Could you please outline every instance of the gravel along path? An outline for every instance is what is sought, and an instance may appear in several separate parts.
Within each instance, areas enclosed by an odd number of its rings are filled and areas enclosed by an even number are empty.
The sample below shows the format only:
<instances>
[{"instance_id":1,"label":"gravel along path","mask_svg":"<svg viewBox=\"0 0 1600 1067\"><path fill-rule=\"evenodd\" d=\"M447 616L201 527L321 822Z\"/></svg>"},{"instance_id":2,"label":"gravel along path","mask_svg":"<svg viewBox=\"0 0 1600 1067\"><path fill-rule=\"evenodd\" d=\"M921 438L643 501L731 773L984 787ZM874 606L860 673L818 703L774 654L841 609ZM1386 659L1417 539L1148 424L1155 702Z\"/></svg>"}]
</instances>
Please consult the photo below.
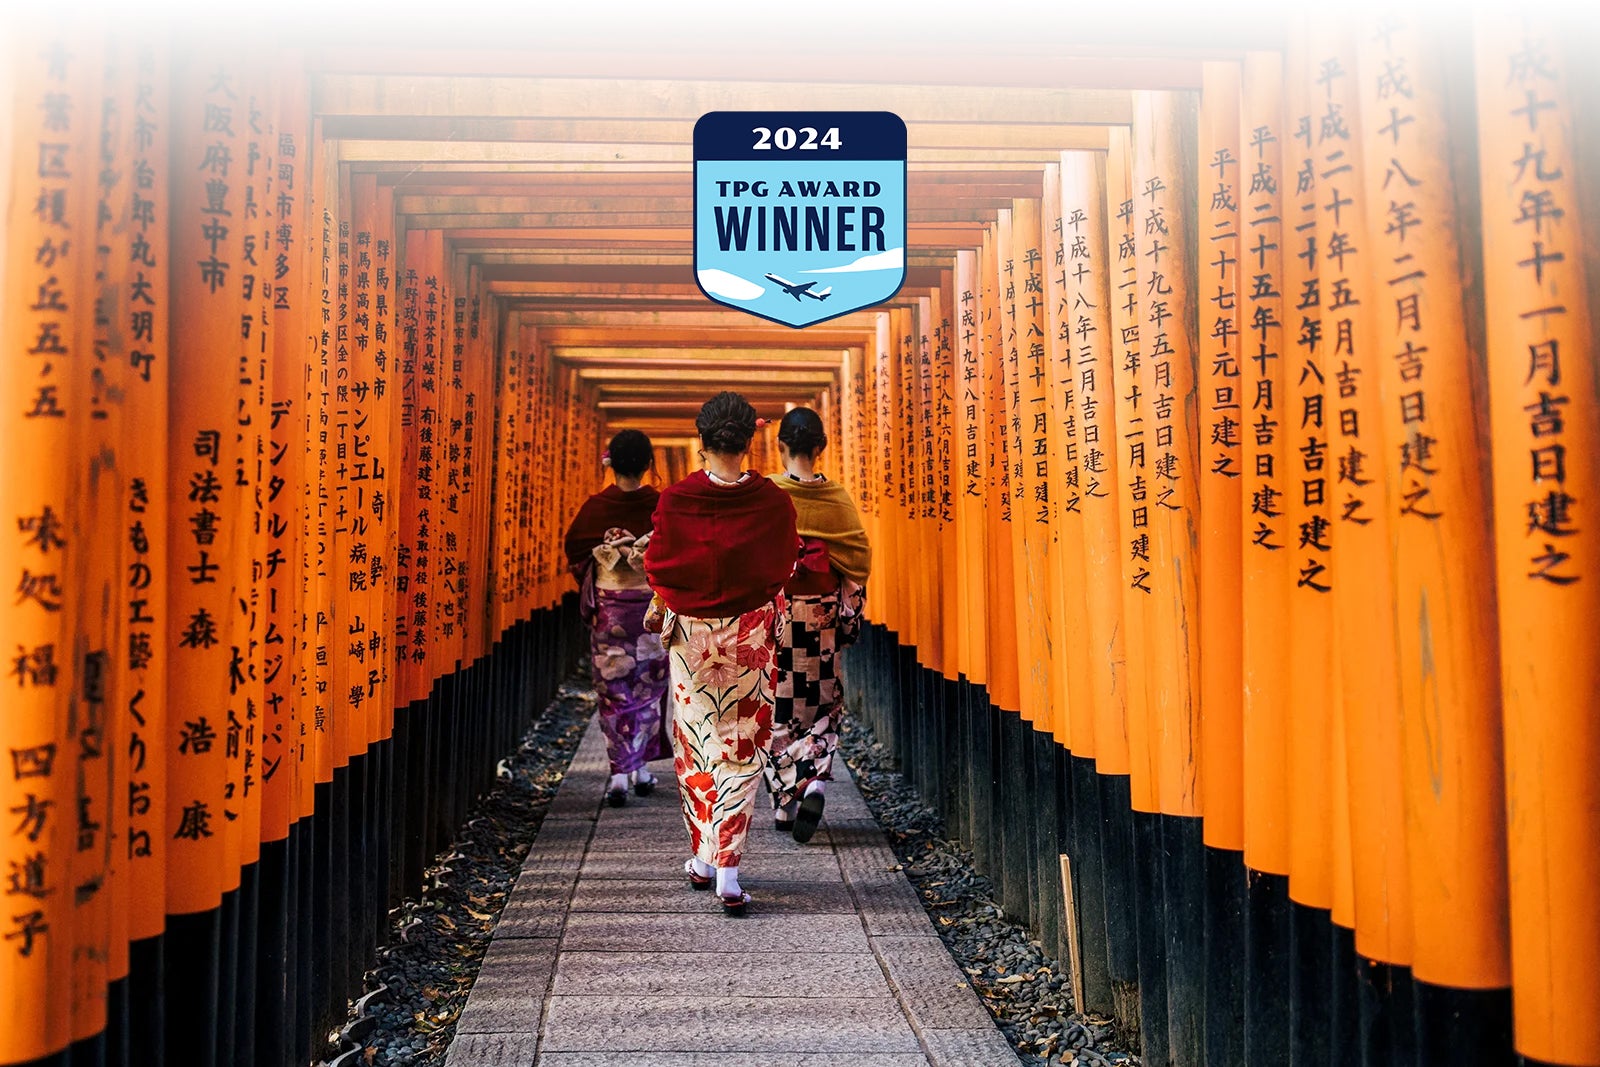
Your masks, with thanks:
<instances>
[{"instance_id":1,"label":"gravel along path","mask_svg":"<svg viewBox=\"0 0 1600 1067\"><path fill-rule=\"evenodd\" d=\"M1137 1065L1139 1058L1117 1047L1110 1019L1074 1013L1066 967L1045 953L1023 925L1008 918L994 900L992 883L974 870L970 851L945 838L943 818L923 801L901 773L887 769L885 751L868 726L846 715L841 731L841 747L862 793L955 962L969 975L971 984L1025 1065Z\"/></svg>"},{"instance_id":2,"label":"gravel along path","mask_svg":"<svg viewBox=\"0 0 1600 1067\"><path fill-rule=\"evenodd\" d=\"M583 676L565 682L554 700L531 725L516 753L502 762L496 787L474 805L455 843L427 869L423 889L392 911L389 944L378 952L377 964L366 974L366 988L380 990L353 1010L342 1041L328 1056L341 1067L441 1067L494 928L525 857L597 704Z\"/></svg>"}]
</instances>

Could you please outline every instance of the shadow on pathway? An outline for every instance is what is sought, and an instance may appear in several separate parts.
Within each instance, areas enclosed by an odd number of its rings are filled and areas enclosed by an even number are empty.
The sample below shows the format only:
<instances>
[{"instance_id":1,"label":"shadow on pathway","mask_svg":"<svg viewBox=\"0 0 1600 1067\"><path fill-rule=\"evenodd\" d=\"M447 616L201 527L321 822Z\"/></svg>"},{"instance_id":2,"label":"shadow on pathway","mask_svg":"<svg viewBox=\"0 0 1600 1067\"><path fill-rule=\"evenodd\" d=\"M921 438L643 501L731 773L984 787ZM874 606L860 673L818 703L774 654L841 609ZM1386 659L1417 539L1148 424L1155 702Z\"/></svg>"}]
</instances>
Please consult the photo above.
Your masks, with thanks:
<instances>
[{"instance_id":1,"label":"shadow on pathway","mask_svg":"<svg viewBox=\"0 0 1600 1067\"><path fill-rule=\"evenodd\" d=\"M653 795L614 809L600 805L608 768L598 722L592 721L525 861L456 1029L446 1067L1013 1067L1019 1062L940 941L840 758L822 827L806 846L772 830L766 794L760 796L740 879L754 900L745 918L724 918L713 893L691 891L681 870L687 848L670 761L651 765L661 784Z\"/></svg>"}]
</instances>

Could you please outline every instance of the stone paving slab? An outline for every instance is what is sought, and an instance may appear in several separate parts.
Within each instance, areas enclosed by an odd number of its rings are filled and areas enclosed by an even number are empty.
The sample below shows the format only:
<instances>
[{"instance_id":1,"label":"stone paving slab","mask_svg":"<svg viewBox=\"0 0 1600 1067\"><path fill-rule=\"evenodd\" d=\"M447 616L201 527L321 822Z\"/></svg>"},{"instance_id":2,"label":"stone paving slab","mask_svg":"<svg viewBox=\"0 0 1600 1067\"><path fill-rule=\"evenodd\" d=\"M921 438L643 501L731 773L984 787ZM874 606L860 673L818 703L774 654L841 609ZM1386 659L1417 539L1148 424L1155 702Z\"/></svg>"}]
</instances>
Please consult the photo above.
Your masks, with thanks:
<instances>
[{"instance_id":1,"label":"stone paving slab","mask_svg":"<svg viewBox=\"0 0 1600 1067\"><path fill-rule=\"evenodd\" d=\"M857 1054L851 1053L759 1052L742 1051L731 1053L674 1052L652 1052L629 1054L623 1062L624 1067L926 1067L929 1061L922 1052ZM539 1056L535 1062L536 1067L620 1067L614 1053L550 1052Z\"/></svg>"},{"instance_id":2,"label":"stone paving slab","mask_svg":"<svg viewBox=\"0 0 1600 1067\"><path fill-rule=\"evenodd\" d=\"M674 813L668 816L650 812L628 817L601 818L596 826L591 846L594 851L606 851L622 847L619 843L626 842L626 847L665 851L686 856L689 839L681 816ZM773 830L769 820L758 820L748 835L745 850L747 856L782 854L791 854L809 849L827 849L833 841L825 829L820 829L807 844L800 844L789 834Z\"/></svg>"},{"instance_id":3,"label":"stone paving slab","mask_svg":"<svg viewBox=\"0 0 1600 1067\"><path fill-rule=\"evenodd\" d=\"M688 887L682 864L688 857L686 843L684 849L669 852L640 850L611 852L592 851L584 858L581 879L617 879L662 880L682 883L687 892ZM764 881L785 882L808 879L838 882L843 879L833 853L788 852L779 854L750 854L741 867L741 884L753 893L755 887Z\"/></svg>"},{"instance_id":4,"label":"stone paving slab","mask_svg":"<svg viewBox=\"0 0 1600 1067\"><path fill-rule=\"evenodd\" d=\"M670 760L651 764L662 785L648 798L633 797L619 810L601 804L608 768L598 723L592 722L523 865L457 1029L446 1067L1016 1067L1015 1055L944 948L845 768L831 787L822 829L806 846L773 831L763 794L741 879L754 898L747 917L723 917L713 894L691 891L681 870L686 850Z\"/></svg>"},{"instance_id":5,"label":"stone paving slab","mask_svg":"<svg viewBox=\"0 0 1600 1067\"><path fill-rule=\"evenodd\" d=\"M985 1030L930 1030L922 1033L923 1046L930 1063L943 1067L1004 1067L1021 1063L1004 1035L991 1025Z\"/></svg>"},{"instance_id":6,"label":"stone paving slab","mask_svg":"<svg viewBox=\"0 0 1600 1067\"><path fill-rule=\"evenodd\" d=\"M985 1030L991 1028L990 1016L969 988L968 977L957 965L937 936L928 933L920 936L889 936L872 938L872 946L904 1008L918 1030Z\"/></svg>"},{"instance_id":7,"label":"stone paving slab","mask_svg":"<svg viewBox=\"0 0 1600 1067\"><path fill-rule=\"evenodd\" d=\"M568 916L562 945L563 951L628 951L729 952L734 954L788 951L825 944L832 951L868 951L866 936L855 914L813 916L803 931L796 930L792 918L780 920L769 914L756 923L755 903L746 919L732 920L722 914L713 894L695 894L711 898L702 914L685 914L664 918L656 914L572 913Z\"/></svg>"},{"instance_id":8,"label":"stone paving slab","mask_svg":"<svg viewBox=\"0 0 1600 1067\"><path fill-rule=\"evenodd\" d=\"M481 970L457 1024L457 1033L516 1033L525 1031L528 1014L543 1000L555 970L558 943L555 939L531 940L507 940L496 938L486 954Z\"/></svg>"},{"instance_id":9,"label":"stone paving slab","mask_svg":"<svg viewBox=\"0 0 1600 1067\"><path fill-rule=\"evenodd\" d=\"M719 906L711 893L684 892L684 886L674 881L647 881L587 879L580 883L571 901L570 911L580 912L695 913L717 910ZM780 882L752 877L747 879L753 895L757 886L761 892L761 911L763 915L784 915L801 918L823 913L852 914L857 910L854 898L842 882L810 881Z\"/></svg>"},{"instance_id":10,"label":"stone paving slab","mask_svg":"<svg viewBox=\"0 0 1600 1067\"><path fill-rule=\"evenodd\" d=\"M540 1051L609 1051L614 1053L664 1051L916 1052L919 1048L917 1038L895 999L888 997L818 998L806 1001L807 1012L796 1012L788 1001L766 997L608 996L558 996L550 998Z\"/></svg>"},{"instance_id":11,"label":"stone paving slab","mask_svg":"<svg viewBox=\"0 0 1600 1067\"><path fill-rule=\"evenodd\" d=\"M446 1061L446 1067L534 1067L537 1045L537 1035L530 1033L509 1034L505 1033L483 1034L462 1033L458 1027L458 1035L451 1044Z\"/></svg>"},{"instance_id":12,"label":"stone paving slab","mask_svg":"<svg viewBox=\"0 0 1600 1067\"><path fill-rule=\"evenodd\" d=\"M593 994L600 989L616 995L731 996L779 998L790 1001L830 997L884 997L883 969L871 955L858 952L800 952L769 956L759 968L730 967L728 955L712 952L690 953L657 953L565 951L561 955L552 988L552 996ZM798 1004L794 1010L807 1011L807 1006Z\"/></svg>"}]
</instances>

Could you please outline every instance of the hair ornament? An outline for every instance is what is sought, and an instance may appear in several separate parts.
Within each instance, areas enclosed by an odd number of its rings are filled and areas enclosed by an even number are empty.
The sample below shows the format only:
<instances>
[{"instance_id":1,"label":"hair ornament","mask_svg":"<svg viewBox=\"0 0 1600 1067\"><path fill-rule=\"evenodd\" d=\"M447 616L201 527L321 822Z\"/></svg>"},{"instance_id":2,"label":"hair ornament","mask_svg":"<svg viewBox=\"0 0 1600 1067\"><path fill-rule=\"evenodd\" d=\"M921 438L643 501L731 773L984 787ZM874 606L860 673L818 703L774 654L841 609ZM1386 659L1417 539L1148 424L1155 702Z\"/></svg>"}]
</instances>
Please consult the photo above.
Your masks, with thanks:
<instances>
[{"instance_id":1,"label":"hair ornament","mask_svg":"<svg viewBox=\"0 0 1600 1067\"><path fill-rule=\"evenodd\" d=\"M602 451L601 461L602 467L609 467L613 464L609 450Z\"/></svg>"},{"instance_id":2,"label":"hair ornament","mask_svg":"<svg viewBox=\"0 0 1600 1067\"><path fill-rule=\"evenodd\" d=\"M755 424L756 428L759 429L765 428L769 424L769 420L765 418L757 418Z\"/></svg>"}]
</instances>

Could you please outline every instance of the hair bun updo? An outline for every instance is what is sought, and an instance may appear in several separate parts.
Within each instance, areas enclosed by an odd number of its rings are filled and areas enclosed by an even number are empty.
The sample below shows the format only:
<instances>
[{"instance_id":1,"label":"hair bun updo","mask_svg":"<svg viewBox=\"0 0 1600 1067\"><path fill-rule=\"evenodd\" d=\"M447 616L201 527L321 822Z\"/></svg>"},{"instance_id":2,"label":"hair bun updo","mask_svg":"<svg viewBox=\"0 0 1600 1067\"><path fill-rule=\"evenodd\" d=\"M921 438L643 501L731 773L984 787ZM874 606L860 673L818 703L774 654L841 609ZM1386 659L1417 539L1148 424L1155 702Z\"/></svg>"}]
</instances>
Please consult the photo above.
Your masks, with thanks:
<instances>
[{"instance_id":1,"label":"hair bun updo","mask_svg":"<svg viewBox=\"0 0 1600 1067\"><path fill-rule=\"evenodd\" d=\"M799 456L813 457L827 445L827 437L821 418L814 410L807 407L796 407L786 413L780 423L777 439L793 454Z\"/></svg>"},{"instance_id":2,"label":"hair bun updo","mask_svg":"<svg viewBox=\"0 0 1600 1067\"><path fill-rule=\"evenodd\" d=\"M729 455L738 455L746 452L757 425L756 411L743 396L733 391L723 391L705 402L696 418L696 425L703 447L709 451Z\"/></svg>"},{"instance_id":3,"label":"hair bun updo","mask_svg":"<svg viewBox=\"0 0 1600 1067\"><path fill-rule=\"evenodd\" d=\"M648 436L636 429L626 429L618 432L611 440L606 452L608 464L616 475L624 477L640 477L652 467L654 460L652 443Z\"/></svg>"}]
</instances>

